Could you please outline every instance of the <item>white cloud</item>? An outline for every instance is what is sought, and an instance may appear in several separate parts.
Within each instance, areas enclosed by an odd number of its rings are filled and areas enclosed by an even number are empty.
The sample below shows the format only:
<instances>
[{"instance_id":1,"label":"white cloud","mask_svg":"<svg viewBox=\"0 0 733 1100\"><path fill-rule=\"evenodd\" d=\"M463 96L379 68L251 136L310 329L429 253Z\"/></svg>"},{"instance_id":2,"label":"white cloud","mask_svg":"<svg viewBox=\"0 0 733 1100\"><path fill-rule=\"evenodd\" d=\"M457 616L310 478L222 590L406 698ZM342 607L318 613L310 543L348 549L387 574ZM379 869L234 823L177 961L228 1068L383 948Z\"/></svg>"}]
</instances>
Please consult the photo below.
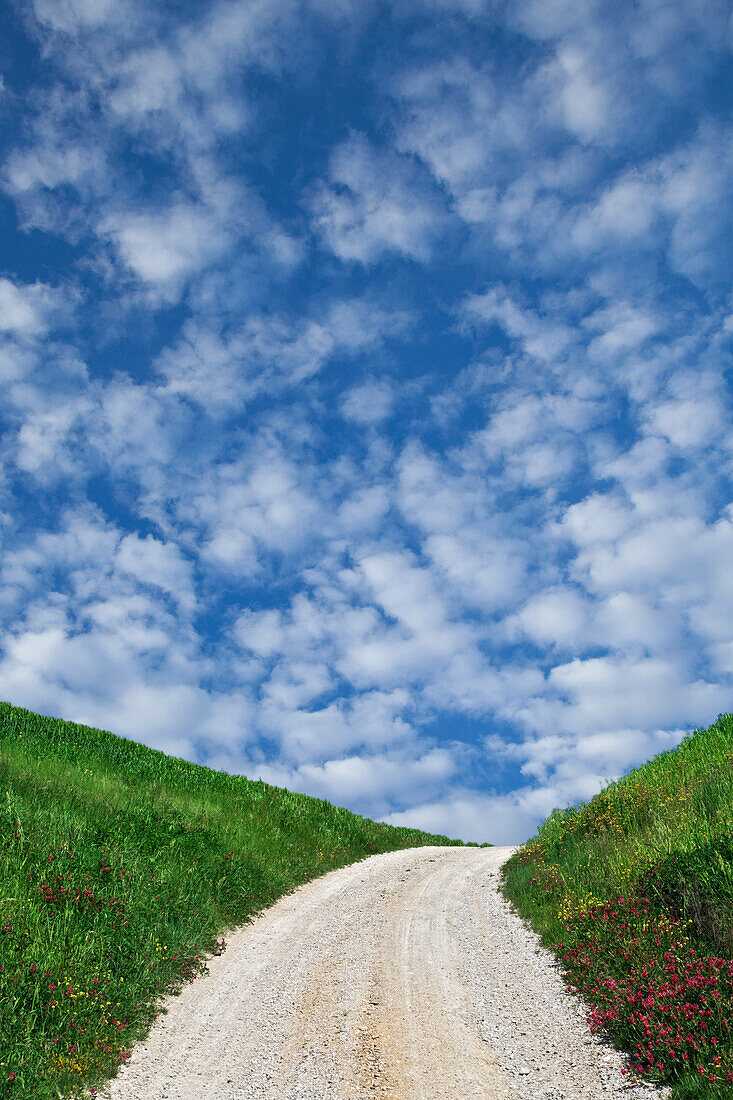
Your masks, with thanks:
<instances>
[{"instance_id":1,"label":"white cloud","mask_svg":"<svg viewBox=\"0 0 733 1100\"><path fill-rule=\"evenodd\" d=\"M426 534L453 534L457 531L465 532L477 524L482 538L489 533L485 526L490 517L499 511L494 484L486 478L483 466L477 469L473 461L473 439L469 439L464 452L457 461L442 458L438 453L429 451L416 440L410 440L398 458L396 465L397 501L407 521ZM497 530L489 524L490 533L497 535Z\"/></svg>"},{"instance_id":2,"label":"white cloud","mask_svg":"<svg viewBox=\"0 0 733 1100\"><path fill-rule=\"evenodd\" d=\"M611 99L608 90L599 79L592 64L577 47L568 45L558 51L557 62L562 75L562 83L559 95L564 121L568 128L585 141L596 140L603 135L613 114Z\"/></svg>"},{"instance_id":3,"label":"white cloud","mask_svg":"<svg viewBox=\"0 0 733 1100\"><path fill-rule=\"evenodd\" d=\"M371 381L348 391L341 404L342 414L348 419L366 425L382 422L390 416L393 406L393 389L387 382Z\"/></svg>"},{"instance_id":4,"label":"white cloud","mask_svg":"<svg viewBox=\"0 0 733 1100\"><path fill-rule=\"evenodd\" d=\"M350 537L360 534L368 535L380 526L390 506L390 493L384 485L376 485L361 489L356 489L339 508L337 528Z\"/></svg>"},{"instance_id":5,"label":"white cloud","mask_svg":"<svg viewBox=\"0 0 733 1100\"><path fill-rule=\"evenodd\" d=\"M98 629L85 633L75 633L68 625L48 625L40 629L30 629L6 639L0 669L5 690L16 703L72 720L110 729L178 755L193 757L192 733L209 708L210 701L205 693L169 673L146 678L143 664L133 648L121 645L119 634Z\"/></svg>"},{"instance_id":6,"label":"white cloud","mask_svg":"<svg viewBox=\"0 0 733 1100\"><path fill-rule=\"evenodd\" d=\"M683 98L697 100L703 93L700 81L725 50L726 27L725 5L718 0L706 0L693 8L683 3L661 5L651 0L628 7L596 1L577 6L562 0L525 0L508 8L508 19L555 55L551 84L567 128L584 140L623 142L642 134L651 120L664 115ZM644 98L645 113L636 112L634 105Z\"/></svg>"},{"instance_id":7,"label":"white cloud","mask_svg":"<svg viewBox=\"0 0 733 1100\"><path fill-rule=\"evenodd\" d=\"M656 404L650 403L646 406L645 415L651 429L660 433L681 450L686 450L718 445L728 423L727 410L727 394L719 376L697 372L678 372L667 384L671 397Z\"/></svg>"},{"instance_id":8,"label":"white cloud","mask_svg":"<svg viewBox=\"0 0 733 1100\"><path fill-rule=\"evenodd\" d=\"M159 392L147 384L137 384L121 374L97 391L94 413L85 426L88 451L85 455L91 464L96 460L135 487L139 494L138 507L148 520L152 503L175 497L177 480L171 476L177 449L187 437L186 427L190 420L190 411L174 398L164 400ZM154 517L163 520L164 509Z\"/></svg>"},{"instance_id":9,"label":"white cloud","mask_svg":"<svg viewBox=\"0 0 733 1100\"><path fill-rule=\"evenodd\" d=\"M562 519L562 524L580 545L609 543L628 531L633 524L631 512L620 493L593 493L583 500L567 508Z\"/></svg>"},{"instance_id":10,"label":"white cloud","mask_svg":"<svg viewBox=\"0 0 733 1100\"><path fill-rule=\"evenodd\" d=\"M573 240L582 247L596 244L599 237L605 236L609 239L638 241L647 237L654 226L658 214L657 195L650 181L637 174L630 174L613 182L609 188L603 192L597 203L584 218L579 219L573 230Z\"/></svg>"},{"instance_id":11,"label":"white cloud","mask_svg":"<svg viewBox=\"0 0 733 1100\"><path fill-rule=\"evenodd\" d=\"M160 45L132 53L124 62L118 75L117 85L110 98L110 105L113 112L120 115L143 115L149 112L174 110L185 91L185 75L179 60L168 47Z\"/></svg>"},{"instance_id":12,"label":"white cloud","mask_svg":"<svg viewBox=\"0 0 733 1100\"><path fill-rule=\"evenodd\" d=\"M39 532L29 545L6 553L2 569L2 589L24 593L20 614L4 635L0 658L0 678L9 697L17 704L105 728L188 758L195 758L194 736L234 745L246 738L252 705L243 691L209 691L198 682L207 668L189 618L194 606L190 568L175 547L153 538L124 534L89 509L76 514L69 510L58 532ZM166 595L174 596L176 608L169 607Z\"/></svg>"},{"instance_id":13,"label":"white cloud","mask_svg":"<svg viewBox=\"0 0 733 1100\"><path fill-rule=\"evenodd\" d=\"M565 402L561 400L520 395L504 408L497 410L490 419L487 428L475 433L472 443L473 450L482 452L492 462L503 466L504 476L519 484L538 488L555 486L566 479L577 466L579 446L563 422L568 415L576 415L581 411L578 402ZM595 420L597 410L588 402L585 412L585 419Z\"/></svg>"},{"instance_id":14,"label":"white cloud","mask_svg":"<svg viewBox=\"0 0 733 1100\"><path fill-rule=\"evenodd\" d=\"M244 648L252 651L259 656L267 658L279 652L283 635L283 618L281 613L275 609L259 612L244 611L237 621L235 628L235 633L240 645Z\"/></svg>"},{"instance_id":15,"label":"white cloud","mask_svg":"<svg viewBox=\"0 0 733 1100\"><path fill-rule=\"evenodd\" d=\"M490 612L514 603L518 598L526 581L526 554L520 543L508 538L493 537L487 532L465 532L458 535L430 535L425 541L425 551L441 574L445 576L454 591L458 592L464 605L478 607Z\"/></svg>"},{"instance_id":16,"label":"white cloud","mask_svg":"<svg viewBox=\"0 0 733 1100\"><path fill-rule=\"evenodd\" d=\"M310 670L300 684L307 686L308 680L317 689L285 696L276 692L284 680L277 669L263 687L263 699L260 720L263 728L279 742L281 759L285 761L297 761L299 769L339 754L353 753L357 750L368 753L387 748L405 750L416 741L415 730L403 715L412 702L409 695L403 688L392 691L368 691L352 699L343 699L312 709L306 706L333 685L328 672L322 667L316 679ZM290 661L285 670L285 675L300 672L296 661Z\"/></svg>"},{"instance_id":17,"label":"white cloud","mask_svg":"<svg viewBox=\"0 0 733 1100\"><path fill-rule=\"evenodd\" d=\"M443 231L444 217L440 202L420 176L410 158L399 159L374 149L362 135L354 135L333 152L329 167L329 183L320 185L311 198L310 205L315 227L328 246L340 259L369 264L392 252L400 253L412 259L425 262L430 258L434 243Z\"/></svg>"},{"instance_id":18,"label":"white cloud","mask_svg":"<svg viewBox=\"0 0 733 1100\"><path fill-rule=\"evenodd\" d=\"M614 648L622 652L673 653L684 634L684 622L683 615L664 601L655 602L653 592L644 597L619 590L597 604L595 612L594 635L586 641Z\"/></svg>"},{"instance_id":19,"label":"white cloud","mask_svg":"<svg viewBox=\"0 0 733 1100\"><path fill-rule=\"evenodd\" d=\"M84 395L56 405L49 410L38 410L27 415L18 432L16 462L19 469L34 474L38 480L47 481L73 470L73 459L64 449L69 437L80 421L92 408L92 402Z\"/></svg>"},{"instance_id":20,"label":"white cloud","mask_svg":"<svg viewBox=\"0 0 733 1100\"><path fill-rule=\"evenodd\" d=\"M275 669L263 686L262 691L266 706L271 703L275 708L286 710L296 710L312 703L331 689L335 683L327 664L294 659L288 662L287 666ZM305 725L319 712L301 712L301 722Z\"/></svg>"},{"instance_id":21,"label":"white cloud","mask_svg":"<svg viewBox=\"0 0 733 1100\"><path fill-rule=\"evenodd\" d=\"M539 40L557 38L571 31L576 30L585 23L591 23L598 19L601 9L600 0L591 0L581 12L572 0L521 0L516 6L515 17L525 31Z\"/></svg>"},{"instance_id":22,"label":"white cloud","mask_svg":"<svg viewBox=\"0 0 733 1100\"><path fill-rule=\"evenodd\" d=\"M39 283L22 285L2 276L0 280L0 332L10 333L22 338L38 337L47 331L52 314L61 305L59 293L47 285Z\"/></svg>"},{"instance_id":23,"label":"white cloud","mask_svg":"<svg viewBox=\"0 0 733 1100\"><path fill-rule=\"evenodd\" d=\"M600 332L591 341L588 347L588 354L592 359L602 361L623 355L641 348L659 329L658 320L643 309L620 301L612 305L596 311L584 319L584 324L589 330Z\"/></svg>"},{"instance_id":24,"label":"white cloud","mask_svg":"<svg viewBox=\"0 0 733 1100\"><path fill-rule=\"evenodd\" d=\"M28 150L13 150L4 164L8 190L21 202L36 189L51 190L69 184L82 187L86 182L94 178L100 178L104 168L104 158L100 149L84 144L67 142L60 148L58 144L58 133L40 131L38 145ZM42 222L43 218L36 215L29 220Z\"/></svg>"},{"instance_id":25,"label":"white cloud","mask_svg":"<svg viewBox=\"0 0 733 1100\"><path fill-rule=\"evenodd\" d=\"M503 288L492 287L482 294L469 297L463 305L463 313L470 318L500 325L509 335L520 340L528 355L550 362L562 359L577 339L570 326L542 316L531 310L521 308Z\"/></svg>"},{"instance_id":26,"label":"white cloud","mask_svg":"<svg viewBox=\"0 0 733 1100\"><path fill-rule=\"evenodd\" d=\"M316 374L336 355L355 356L380 345L383 340L400 336L408 330L411 323L410 314L403 310L387 310L367 298L335 300L321 315L294 320L252 313L243 327L226 338L209 326L186 325L176 345L165 350L157 360L156 367L165 380L167 392L189 397L216 414L230 412L240 404L262 393L300 384Z\"/></svg>"},{"instance_id":27,"label":"white cloud","mask_svg":"<svg viewBox=\"0 0 733 1100\"><path fill-rule=\"evenodd\" d=\"M359 562L359 571L364 577L375 599L386 615L395 620L413 635L420 638L436 637L437 645L451 644L448 640L449 630L443 632L450 612L445 601L436 590L429 572L415 565L407 553L385 552L362 557Z\"/></svg>"},{"instance_id":28,"label":"white cloud","mask_svg":"<svg viewBox=\"0 0 733 1100\"><path fill-rule=\"evenodd\" d=\"M518 613L505 621L505 627L511 633L515 628L542 647L573 648L582 642L588 643L588 626L593 606L576 591L566 588L545 590L527 601Z\"/></svg>"},{"instance_id":29,"label":"white cloud","mask_svg":"<svg viewBox=\"0 0 733 1100\"><path fill-rule=\"evenodd\" d=\"M196 12L194 18L177 26L164 43L132 50L122 61L115 74L117 80L110 97L111 107L120 115L138 116L163 111L174 126L196 144L206 145L214 137L238 128L243 121L242 108L227 93L234 72L253 64L261 69L279 70L287 61L287 39L298 32L297 6L290 0L258 0L245 4L230 0L220 0Z\"/></svg>"},{"instance_id":30,"label":"white cloud","mask_svg":"<svg viewBox=\"0 0 733 1100\"><path fill-rule=\"evenodd\" d=\"M217 214L199 204L178 202L165 210L147 213L131 212L108 216L103 223L103 231L114 243L122 262L147 286L171 301L177 298L186 279L219 257L233 242L227 231L227 227Z\"/></svg>"},{"instance_id":31,"label":"white cloud","mask_svg":"<svg viewBox=\"0 0 733 1100\"><path fill-rule=\"evenodd\" d=\"M623 727L642 728L675 726L679 723L700 724L705 717L714 714L722 696L722 685L689 678L683 674L679 660L653 657L634 659L600 657L574 660L564 665L556 665L548 675L548 697L528 700L516 715L528 728L556 732L565 731L579 735L587 735L592 731L614 730Z\"/></svg>"},{"instance_id":32,"label":"white cloud","mask_svg":"<svg viewBox=\"0 0 733 1100\"><path fill-rule=\"evenodd\" d=\"M506 796L493 795L469 790L461 790L430 802L415 805L409 809L387 815L384 819L388 824L422 829L429 832L481 843L487 842L500 845L521 843L531 832L537 820L545 817L556 804L554 790L531 791L525 788Z\"/></svg>"},{"instance_id":33,"label":"white cloud","mask_svg":"<svg viewBox=\"0 0 733 1100\"><path fill-rule=\"evenodd\" d=\"M461 56L404 70L394 82L393 92L400 109L400 122L397 135L399 148L418 156L429 166L435 177L457 197L474 187L505 178L516 162L517 151L538 135L531 112L537 107L526 94L523 86L514 84L504 93L488 70L475 69Z\"/></svg>"},{"instance_id":34,"label":"white cloud","mask_svg":"<svg viewBox=\"0 0 733 1100\"><path fill-rule=\"evenodd\" d=\"M265 766L260 769L262 779L342 803L346 801L358 807L367 805L387 808L396 795L404 796L406 792L419 795L421 790L439 787L455 773L455 763L450 753L443 749L433 749L416 758L397 753L346 757L327 761L322 765L304 764L293 770Z\"/></svg>"},{"instance_id":35,"label":"white cloud","mask_svg":"<svg viewBox=\"0 0 733 1100\"><path fill-rule=\"evenodd\" d=\"M70 33L77 32L82 29L100 27L113 17L121 21L124 15L128 13L129 5L123 0L120 4L119 0L32 0L36 16L41 22L52 25L55 29Z\"/></svg>"},{"instance_id":36,"label":"white cloud","mask_svg":"<svg viewBox=\"0 0 733 1100\"><path fill-rule=\"evenodd\" d=\"M160 541L152 536L141 538L137 535L127 535L121 541L116 554L116 565L121 571L134 577L143 584L151 585L168 593L183 607L189 612L197 605L194 593L191 563L183 557L179 548L173 544Z\"/></svg>"},{"instance_id":37,"label":"white cloud","mask_svg":"<svg viewBox=\"0 0 733 1100\"><path fill-rule=\"evenodd\" d=\"M638 248L663 250L673 268L703 287L720 281L725 263L725 250L721 243L730 237L731 215L724 197L730 190L733 171L729 128L703 124L693 138L680 144L670 153L665 153L623 172L604 187L597 199L577 209L570 230L571 240L581 252Z\"/></svg>"},{"instance_id":38,"label":"white cloud","mask_svg":"<svg viewBox=\"0 0 733 1100\"><path fill-rule=\"evenodd\" d=\"M197 528L200 557L221 569L242 577L250 576L260 567L259 554L269 552L294 553L307 541L322 517L322 504L312 492L294 461L286 458L274 448L268 448L258 455L238 462L220 464L199 479L199 484L179 503L179 518Z\"/></svg>"}]
</instances>

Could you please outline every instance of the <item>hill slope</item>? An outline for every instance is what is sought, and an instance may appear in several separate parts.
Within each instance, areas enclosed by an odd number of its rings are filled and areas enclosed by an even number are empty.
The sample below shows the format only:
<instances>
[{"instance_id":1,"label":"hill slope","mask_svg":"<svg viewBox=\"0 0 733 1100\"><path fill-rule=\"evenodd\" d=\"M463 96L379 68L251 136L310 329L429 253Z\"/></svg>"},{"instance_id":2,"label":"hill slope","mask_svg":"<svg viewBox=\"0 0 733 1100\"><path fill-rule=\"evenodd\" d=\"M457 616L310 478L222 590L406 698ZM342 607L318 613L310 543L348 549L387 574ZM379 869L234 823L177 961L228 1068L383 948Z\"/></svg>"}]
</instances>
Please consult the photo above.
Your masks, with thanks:
<instances>
[{"instance_id":1,"label":"hill slope","mask_svg":"<svg viewBox=\"0 0 733 1100\"><path fill-rule=\"evenodd\" d=\"M376 823L319 800L175 759L109 733L45 717L0 702L0 1047L0 1095L46 1100L92 1088L113 1074L133 1043L148 1032L161 994L174 991L204 971L204 954L216 949L223 931L241 922L302 882L370 854L428 844L459 844L446 838Z\"/></svg>"},{"instance_id":2,"label":"hill slope","mask_svg":"<svg viewBox=\"0 0 733 1100\"><path fill-rule=\"evenodd\" d=\"M607 1031L630 1056L630 1071L671 1084L675 1097L733 1097L733 715L720 715L715 725L689 734L675 750L662 754L610 785L587 804L554 813L505 866L504 892L562 959L570 983L589 1002L591 1028Z\"/></svg>"}]
</instances>

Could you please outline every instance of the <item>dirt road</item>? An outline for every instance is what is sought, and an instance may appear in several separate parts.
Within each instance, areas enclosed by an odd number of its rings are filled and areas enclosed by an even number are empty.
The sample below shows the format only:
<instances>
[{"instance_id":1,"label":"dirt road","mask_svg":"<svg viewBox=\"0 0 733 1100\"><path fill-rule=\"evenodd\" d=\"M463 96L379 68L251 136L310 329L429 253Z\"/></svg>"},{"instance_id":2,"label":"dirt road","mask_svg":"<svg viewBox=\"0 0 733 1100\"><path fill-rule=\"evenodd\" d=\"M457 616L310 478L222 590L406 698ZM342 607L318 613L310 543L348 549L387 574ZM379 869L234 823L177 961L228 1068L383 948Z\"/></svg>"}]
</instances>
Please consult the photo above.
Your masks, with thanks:
<instances>
[{"instance_id":1,"label":"dirt road","mask_svg":"<svg viewBox=\"0 0 733 1100\"><path fill-rule=\"evenodd\" d=\"M377 1097L399 1100L599 1100L615 1096L636 1100L654 1093L621 1077L622 1057L588 1034L578 1002L567 993L553 959L498 894L498 870L512 849L421 848L378 856L329 874L297 890L230 937L225 954L210 961L210 975L183 989L109 1089L110 1100L300 1100L366 1100Z\"/></svg>"}]
</instances>

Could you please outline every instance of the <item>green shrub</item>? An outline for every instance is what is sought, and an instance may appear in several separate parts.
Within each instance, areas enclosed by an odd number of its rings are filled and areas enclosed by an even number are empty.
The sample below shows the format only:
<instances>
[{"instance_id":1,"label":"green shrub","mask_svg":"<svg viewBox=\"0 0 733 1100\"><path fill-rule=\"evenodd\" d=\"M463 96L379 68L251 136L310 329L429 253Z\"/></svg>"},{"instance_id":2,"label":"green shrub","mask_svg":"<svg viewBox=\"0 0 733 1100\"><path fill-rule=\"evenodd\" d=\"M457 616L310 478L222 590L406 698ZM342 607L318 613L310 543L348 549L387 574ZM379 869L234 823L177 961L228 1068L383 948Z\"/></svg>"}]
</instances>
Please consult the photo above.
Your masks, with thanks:
<instances>
[{"instance_id":1,"label":"green shrub","mask_svg":"<svg viewBox=\"0 0 733 1100\"><path fill-rule=\"evenodd\" d=\"M685 924L699 940L705 941L717 952L733 958L733 838L725 837L697 847L689 851L678 851L661 860L640 876L638 889L672 916Z\"/></svg>"}]
</instances>

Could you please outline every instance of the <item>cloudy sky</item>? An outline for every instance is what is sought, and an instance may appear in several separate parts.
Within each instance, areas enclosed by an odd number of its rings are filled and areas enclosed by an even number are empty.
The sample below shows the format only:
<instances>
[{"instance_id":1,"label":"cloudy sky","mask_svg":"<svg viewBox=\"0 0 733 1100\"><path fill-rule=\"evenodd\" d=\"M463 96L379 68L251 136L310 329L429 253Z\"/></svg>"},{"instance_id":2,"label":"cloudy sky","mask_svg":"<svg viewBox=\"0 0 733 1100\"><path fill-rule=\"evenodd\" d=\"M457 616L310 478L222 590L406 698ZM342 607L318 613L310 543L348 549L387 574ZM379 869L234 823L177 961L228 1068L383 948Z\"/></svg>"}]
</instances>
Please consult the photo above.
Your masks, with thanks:
<instances>
[{"instance_id":1,"label":"cloudy sky","mask_svg":"<svg viewBox=\"0 0 733 1100\"><path fill-rule=\"evenodd\" d=\"M0 48L0 390L0 699L121 733L177 755L324 797L364 814L477 840L522 841L554 806L589 798L602 784L733 708L733 486L731 234L733 25L728 0L329 0L30 0L7 7L8 31Z\"/></svg>"}]
</instances>

